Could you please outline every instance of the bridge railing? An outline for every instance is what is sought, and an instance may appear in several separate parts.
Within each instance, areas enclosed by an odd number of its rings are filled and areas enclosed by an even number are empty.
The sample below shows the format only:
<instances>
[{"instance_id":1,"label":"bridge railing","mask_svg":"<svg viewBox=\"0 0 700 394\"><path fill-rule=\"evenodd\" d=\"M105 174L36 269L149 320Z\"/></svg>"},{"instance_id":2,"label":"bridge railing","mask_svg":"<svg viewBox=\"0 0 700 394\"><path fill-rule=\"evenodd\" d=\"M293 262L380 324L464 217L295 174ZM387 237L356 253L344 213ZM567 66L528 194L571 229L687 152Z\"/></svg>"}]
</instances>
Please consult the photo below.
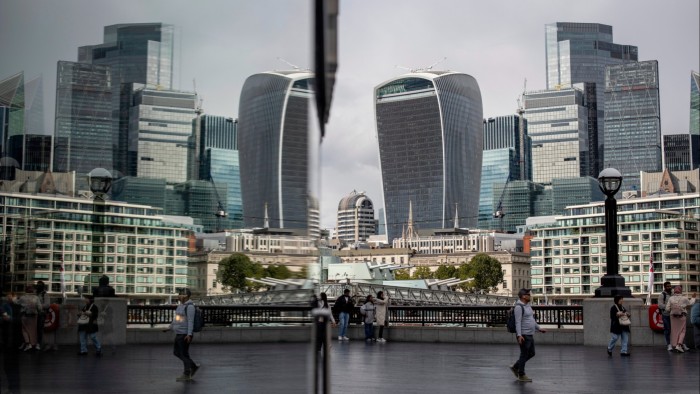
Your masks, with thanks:
<instances>
[{"instance_id":1,"label":"bridge railing","mask_svg":"<svg viewBox=\"0 0 700 394\"><path fill-rule=\"evenodd\" d=\"M505 326L508 306L389 306L389 321L391 325L450 326ZM201 306L206 326L223 326L306 325L312 322L310 308L305 306L294 306L210 305ZM567 326L583 326L583 306L533 306L539 325L556 326L560 328ZM155 306L127 305L127 325L159 325L168 324L172 321L176 305ZM350 324L362 324L362 317L357 306L350 317ZM338 321L338 314L334 311L334 316Z\"/></svg>"}]
</instances>

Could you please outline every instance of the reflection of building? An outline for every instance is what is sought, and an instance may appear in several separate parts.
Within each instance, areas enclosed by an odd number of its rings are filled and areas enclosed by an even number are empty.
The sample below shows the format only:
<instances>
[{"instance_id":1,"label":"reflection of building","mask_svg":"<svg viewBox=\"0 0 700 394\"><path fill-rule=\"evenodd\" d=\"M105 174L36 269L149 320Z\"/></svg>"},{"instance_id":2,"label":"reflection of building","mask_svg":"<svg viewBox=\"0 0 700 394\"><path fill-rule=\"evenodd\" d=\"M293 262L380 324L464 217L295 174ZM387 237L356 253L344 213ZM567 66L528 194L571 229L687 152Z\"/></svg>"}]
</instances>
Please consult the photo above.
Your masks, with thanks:
<instances>
[{"instance_id":1,"label":"reflection of building","mask_svg":"<svg viewBox=\"0 0 700 394\"><path fill-rule=\"evenodd\" d=\"M690 134L696 135L700 135L700 73L692 71L691 74L690 104Z\"/></svg>"},{"instance_id":2,"label":"reflection of building","mask_svg":"<svg viewBox=\"0 0 700 394\"><path fill-rule=\"evenodd\" d=\"M658 61L644 61L614 66L606 67L605 90L605 166L617 169L625 178L620 191L640 190L639 171L660 171L662 167L661 154L660 102L658 72Z\"/></svg>"},{"instance_id":3,"label":"reflection of building","mask_svg":"<svg viewBox=\"0 0 700 394\"><path fill-rule=\"evenodd\" d=\"M700 169L697 168L691 171L671 171L667 168L662 172L640 172L641 195L645 196L649 196L658 194L671 193L685 194L690 193L697 193L700 189Z\"/></svg>"},{"instance_id":4,"label":"reflection of building","mask_svg":"<svg viewBox=\"0 0 700 394\"><path fill-rule=\"evenodd\" d=\"M306 71L277 71L256 74L247 78L241 92L239 111L238 136L244 221L246 227L265 227L264 218L269 216L269 227L289 229L303 229L318 233L317 223L312 227L309 218L309 211L313 204L309 195L310 186L308 178L309 167L308 112L312 92L313 74Z\"/></svg>"},{"instance_id":5,"label":"reflection of building","mask_svg":"<svg viewBox=\"0 0 700 394\"><path fill-rule=\"evenodd\" d=\"M400 236L411 205L416 228L454 228L455 210L462 219L458 225L475 227L477 221L483 142L483 123L481 95L476 79L466 74L446 71L418 71L391 79L375 87L375 110L387 232L389 242Z\"/></svg>"},{"instance_id":6,"label":"reflection of building","mask_svg":"<svg viewBox=\"0 0 700 394\"><path fill-rule=\"evenodd\" d=\"M7 288L22 293L27 285L42 279L48 286L50 294L59 295L61 288L61 261L63 261L65 283L69 294L87 290L98 284L98 278L103 275L108 276L118 295L126 296L133 302L161 303L167 301L177 287L186 287L187 271L188 237L192 235L189 230L172 226L164 221L160 210L147 206L108 201L96 206L92 200L44 195L0 193L0 202L4 213L1 217L5 241L11 244L11 273Z\"/></svg>"},{"instance_id":7,"label":"reflection of building","mask_svg":"<svg viewBox=\"0 0 700 394\"><path fill-rule=\"evenodd\" d=\"M683 287L684 291L691 293L699 291L698 264L700 256L700 241L697 236L700 194L691 194L617 200L618 210L619 238L611 242L619 242L620 273L636 297L647 294L646 284L648 280L649 262L653 256L654 268L654 293L660 293L663 281L670 281ZM567 207L565 216L556 217L554 223L537 225L529 229L533 237L530 242L532 284L534 297L544 299L545 291L550 300L555 297L559 302L580 303L583 298L592 296L605 272L605 235L604 202Z\"/></svg>"},{"instance_id":8,"label":"reflection of building","mask_svg":"<svg viewBox=\"0 0 700 394\"><path fill-rule=\"evenodd\" d=\"M374 206L371 200L362 192L353 191L339 202L337 216L337 238L348 243L368 241L369 236L377 234L377 223L374 213Z\"/></svg>"},{"instance_id":9,"label":"reflection of building","mask_svg":"<svg viewBox=\"0 0 700 394\"><path fill-rule=\"evenodd\" d=\"M111 106L112 94L110 67L77 62L58 61L57 74L55 138L54 157L54 171L76 171L82 190L88 190L85 178L89 172L96 168L113 168L112 130L114 125Z\"/></svg>"}]
</instances>

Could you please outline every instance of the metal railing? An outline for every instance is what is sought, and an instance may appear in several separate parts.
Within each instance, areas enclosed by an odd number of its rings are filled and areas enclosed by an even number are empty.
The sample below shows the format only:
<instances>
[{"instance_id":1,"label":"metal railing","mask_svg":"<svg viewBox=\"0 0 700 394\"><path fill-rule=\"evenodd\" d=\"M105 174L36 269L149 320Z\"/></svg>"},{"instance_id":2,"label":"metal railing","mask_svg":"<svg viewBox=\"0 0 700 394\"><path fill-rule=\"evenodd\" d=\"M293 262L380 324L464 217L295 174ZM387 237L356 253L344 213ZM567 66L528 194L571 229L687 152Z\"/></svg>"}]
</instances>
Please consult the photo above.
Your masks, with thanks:
<instances>
[{"instance_id":1,"label":"metal railing","mask_svg":"<svg viewBox=\"0 0 700 394\"><path fill-rule=\"evenodd\" d=\"M509 306L389 306L389 321L391 325L422 326L463 326L496 327L505 326L507 313ZM307 325L312 322L310 306L254 306L206 305L201 307L206 326L266 326ZM539 324L561 328L565 326L583 326L583 306L532 306ZM174 305L160 306L127 305L127 325L158 325L169 324L172 320L175 309ZM357 306L350 317L350 324L362 324L362 317ZM338 321L338 315L334 312L334 316Z\"/></svg>"}]
</instances>

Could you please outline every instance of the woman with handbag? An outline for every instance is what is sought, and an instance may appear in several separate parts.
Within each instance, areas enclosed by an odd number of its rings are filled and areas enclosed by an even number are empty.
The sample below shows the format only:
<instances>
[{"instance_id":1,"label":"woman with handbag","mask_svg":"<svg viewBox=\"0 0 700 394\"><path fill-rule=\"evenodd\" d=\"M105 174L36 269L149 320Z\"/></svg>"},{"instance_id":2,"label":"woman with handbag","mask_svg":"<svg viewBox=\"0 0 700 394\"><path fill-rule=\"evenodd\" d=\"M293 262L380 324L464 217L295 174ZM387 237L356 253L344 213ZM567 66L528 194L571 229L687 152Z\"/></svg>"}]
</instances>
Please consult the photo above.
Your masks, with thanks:
<instances>
[{"instance_id":1,"label":"woman with handbag","mask_svg":"<svg viewBox=\"0 0 700 394\"><path fill-rule=\"evenodd\" d=\"M78 330L80 341L80 350L77 355L87 355L87 337L89 337L96 349L96 356L100 357L102 353L101 348L101 344L97 338L98 326L96 322L99 315L98 307L94 303L94 297L91 295L85 295L85 304L78 316Z\"/></svg>"},{"instance_id":2,"label":"woman with handbag","mask_svg":"<svg viewBox=\"0 0 700 394\"><path fill-rule=\"evenodd\" d=\"M629 357L630 355L628 347L629 343L630 328L631 322L629 318L630 314L626 310L622 304L623 297L617 294L614 298L614 304L610 310L610 317L611 323L610 327L611 339L607 347L608 356L612 356L612 352L616 345L618 339L621 339L621 356L625 357Z\"/></svg>"},{"instance_id":3,"label":"woman with handbag","mask_svg":"<svg viewBox=\"0 0 700 394\"><path fill-rule=\"evenodd\" d=\"M676 286L674 289L674 295L670 297L666 305L665 309L667 313L670 313L671 327L671 343L672 347L676 352L683 353L684 351L690 349L684 343L686 331L686 323L688 308L694 302L695 294L693 296L693 300L688 299L686 296L682 295L682 290L681 286Z\"/></svg>"}]
</instances>

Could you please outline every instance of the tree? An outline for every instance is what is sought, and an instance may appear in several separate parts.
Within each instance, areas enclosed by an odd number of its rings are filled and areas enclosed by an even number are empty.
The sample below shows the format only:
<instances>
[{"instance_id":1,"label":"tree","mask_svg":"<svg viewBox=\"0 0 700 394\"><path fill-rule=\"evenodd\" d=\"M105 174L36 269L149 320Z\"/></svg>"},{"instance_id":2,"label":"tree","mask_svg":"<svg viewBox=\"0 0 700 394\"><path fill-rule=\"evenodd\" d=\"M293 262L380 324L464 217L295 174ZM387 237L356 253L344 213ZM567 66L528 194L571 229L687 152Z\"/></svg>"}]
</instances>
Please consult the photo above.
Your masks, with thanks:
<instances>
[{"instance_id":1,"label":"tree","mask_svg":"<svg viewBox=\"0 0 700 394\"><path fill-rule=\"evenodd\" d=\"M437 279L447 279L455 277L457 273L457 268L451 265L441 264L435 272L433 276Z\"/></svg>"},{"instance_id":2,"label":"tree","mask_svg":"<svg viewBox=\"0 0 700 394\"><path fill-rule=\"evenodd\" d=\"M419 267L415 269L413 275L412 274L413 279L429 279L433 278L433 274L428 267L422 266L424 267Z\"/></svg>"},{"instance_id":3,"label":"tree","mask_svg":"<svg viewBox=\"0 0 700 394\"><path fill-rule=\"evenodd\" d=\"M497 287L503 280L503 273L501 263L496 259L484 253L479 253L473 257L469 263L460 266L459 273L461 279L472 278L470 282L466 283L464 288L468 291L476 292L482 290L486 292L495 291Z\"/></svg>"},{"instance_id":4,"label":"tree","mask_svg":"<svg viewBox=\"0 0 700 394\"><path fill-rule=\"evenodd\" d=\"M250 290L256 286L247 286L246 277L255 277L259 278L262 271L262 266L258 263L251 262L249 258L245 254L239 253L235 253L230 256L223 259L219 262L217 273L217 281L222 284L224 291L237 289Z\"/></svg>"},{"instance_id":5,"label":"tree","mask_svg":"<svg viewBox=\"0 0 700 394\"><path fill-rule=\"evenodd\" d=\"M299 279L307 279L308 277L308 270L306 266L303 266L300 271L292 273L292 278Z\"/></svg>"},{"instance_id":6,"label":"tree","mask_svg":"<svg viewBox=\"0 0 700 394\"><path fill-rule=\"evenodd\" d=\"M401 269L394 271L394 276L395 280L407 280L411 279L411 277L409 269Z\"/></svg>"},{"instance_id":7,"label":"tree","mask_svg":"<svg viewBox=\"0 0 700 394\"><path fill-rule=\"evenodd\" d=\"M288 279L292 277L292 273L286 266L282 265L269 265L265 270L265 276L271 277L277 279Z\"/></svg>"}]
</instances>

